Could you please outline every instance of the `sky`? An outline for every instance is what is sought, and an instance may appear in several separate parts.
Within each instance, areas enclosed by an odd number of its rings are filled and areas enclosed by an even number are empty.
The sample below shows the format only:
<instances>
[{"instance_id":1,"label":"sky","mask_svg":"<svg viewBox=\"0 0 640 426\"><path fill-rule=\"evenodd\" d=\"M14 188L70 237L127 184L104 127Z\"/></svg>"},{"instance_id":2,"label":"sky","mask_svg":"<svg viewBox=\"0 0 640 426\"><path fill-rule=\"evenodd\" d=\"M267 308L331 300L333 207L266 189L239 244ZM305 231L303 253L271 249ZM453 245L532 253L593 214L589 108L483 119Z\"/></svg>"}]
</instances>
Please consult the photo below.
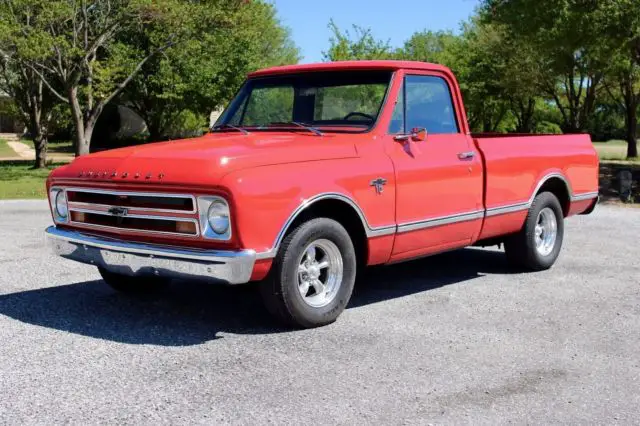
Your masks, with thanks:
<instances>
[{"instance_id":1,"label":"sky","mask_svg":"<svg viewBox=\"0 0 640 426\"><path fill-rule=\"evenodd\" d=\"M371 29L375 38L390 42L393 47L401 46L414 32L425 30L448 30L459 31L460 22L466 20L473 12L478 3L478 0L272 0L276 7L281 22L291 30L293 40L300 47L302 54L302 63L317 62L322 60L322 52L328 50L331 33L327 25L332 18L341 30L351 30L353 24Z\"/></svg>"}]
</instances>

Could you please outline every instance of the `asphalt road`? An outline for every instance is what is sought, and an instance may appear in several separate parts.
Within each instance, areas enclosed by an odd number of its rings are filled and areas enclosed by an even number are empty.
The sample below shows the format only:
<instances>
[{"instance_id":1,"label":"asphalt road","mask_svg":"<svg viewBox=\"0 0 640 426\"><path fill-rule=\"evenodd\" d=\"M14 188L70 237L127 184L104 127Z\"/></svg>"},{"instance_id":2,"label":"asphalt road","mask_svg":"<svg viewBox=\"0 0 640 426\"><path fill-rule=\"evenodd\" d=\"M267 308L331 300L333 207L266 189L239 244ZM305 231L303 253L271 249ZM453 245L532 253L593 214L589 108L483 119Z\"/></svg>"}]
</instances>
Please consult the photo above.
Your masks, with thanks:
<instances>
[{"instance_id":1,"label":"asphalt road","mask_svg":"<svg viewBox=\"0 0 640 426\"><path fill-rule=\"evenodd\" d=\"M563 253L553 270L531 274L511 274L500 251L467 249L401 265L372 270L359 287L349 308L334 325L319 329L292 332L274 327L252 287L229 288L177 282L160 298L140 300L116 294L100 281L94 268L50 256L44 248L43 230L51 220L43 202L0 202L0 424L36 423L239 424L289 423L300 424L550 424L640 424L640 209L601 206L593 215L568 220Z\"/></svg>"}]
</instances>

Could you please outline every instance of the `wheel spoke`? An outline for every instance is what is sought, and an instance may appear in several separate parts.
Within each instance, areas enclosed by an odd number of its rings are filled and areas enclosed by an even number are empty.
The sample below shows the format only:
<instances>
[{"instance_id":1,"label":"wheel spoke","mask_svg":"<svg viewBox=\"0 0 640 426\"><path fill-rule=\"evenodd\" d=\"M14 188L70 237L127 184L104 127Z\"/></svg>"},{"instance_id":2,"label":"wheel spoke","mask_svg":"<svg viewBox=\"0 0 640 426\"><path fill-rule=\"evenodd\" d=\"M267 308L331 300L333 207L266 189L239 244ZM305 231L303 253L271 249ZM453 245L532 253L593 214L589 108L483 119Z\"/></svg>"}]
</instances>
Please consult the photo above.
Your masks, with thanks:
<instances>
[{"instance_id":1,"label":"wheel spoke","mask_svg":"<svg viewBox=\"0 0 640 426\"><path fill-rule=\"evenodd\" d=\"M299 286L299 288L300 294L304 297L306 296L309 290L310 284L309 286L309 281L305 280L304 282L303 280Z\"/></svg>"},{"instance_id":2,"label":"wheel spoke","mask_svg":"<svg viewBox=\"0 0 640 426\"><path fill-rule=\"evenodd\" d=\"M308 269L306 265L303 263L298 266L298 273L308 273Z\"/></svg>"},{"instance_id":3,"label":"wheel spoke","mask_svg":"<svg viewBox=\"0 0 640 426\"><path fill-rule=\"evenodd\" d=\"M311 263L316 261L316 250L315 246L311 245L306 251L306 259L307 263Z\"/></svg>"},{"instance_id":4,"label":"wheel spoke","mask_svg":"<svg viewBox=\"0 0 640 426\"><path fill-rule=\"evenodd\" d=\"M328 256L325 256L318 264L318 268L321 269L325 269L329 267L330 265L329 261Z\"/></svg>"},{"instance_id":5,"label":"wheel spoke","mask_svg":"<svg viewBox=\"0 0 640 426\"><path fill-rule=\"evenodd\" d=\"M318 279L316 279L311 282L311 286L313 286L316 295L321 295L325 293L325 289L326 289L325 285Z\"/></svg>"}]
</instances>

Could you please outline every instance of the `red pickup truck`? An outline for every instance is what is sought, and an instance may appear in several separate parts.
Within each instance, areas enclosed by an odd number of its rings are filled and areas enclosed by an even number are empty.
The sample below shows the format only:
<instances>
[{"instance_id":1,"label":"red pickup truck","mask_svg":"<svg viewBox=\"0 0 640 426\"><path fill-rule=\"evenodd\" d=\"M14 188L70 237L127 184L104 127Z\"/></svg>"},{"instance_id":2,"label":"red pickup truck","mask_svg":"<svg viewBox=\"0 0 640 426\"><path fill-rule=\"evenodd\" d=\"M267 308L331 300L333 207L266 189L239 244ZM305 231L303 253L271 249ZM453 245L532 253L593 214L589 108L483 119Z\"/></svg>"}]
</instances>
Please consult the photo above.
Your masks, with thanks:
<instances>
[{"instance_id":1,"label":"red pickup truck","mask_svg":"<svg viewBox=\"0 0 640 426\"><path fill-rule=\"evenodd\" d=\"M268 310L279 318L296 327L315 327L333 322L347 306L360 266L394 263L471 245L504 245L507 257L518 269L541 270L551 267L561 250L564 218L593 211L598 197L598 158L588 135L488 135L470 133L458 84L450 69L429 63L394 61L360 61L277 67L252 73L209 134L198 138L124 148L87 155L51 172L47 186L54 225L45 230L54 252L64 257L97 266L105 282L121 292L151 292L174 278L201 279L235 285L258 280Z\"/></svg>"}]
</instances>

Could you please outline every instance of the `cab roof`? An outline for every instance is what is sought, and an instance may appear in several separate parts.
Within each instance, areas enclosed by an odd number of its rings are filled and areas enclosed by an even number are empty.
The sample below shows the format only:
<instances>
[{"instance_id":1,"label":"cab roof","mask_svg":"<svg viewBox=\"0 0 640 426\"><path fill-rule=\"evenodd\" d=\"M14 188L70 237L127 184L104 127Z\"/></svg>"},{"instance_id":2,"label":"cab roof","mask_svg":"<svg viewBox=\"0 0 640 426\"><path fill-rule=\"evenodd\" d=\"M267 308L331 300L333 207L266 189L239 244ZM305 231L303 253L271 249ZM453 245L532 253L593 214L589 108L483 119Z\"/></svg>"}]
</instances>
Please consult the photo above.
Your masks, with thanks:
<instances>
[{"instance_id":1,"label":"cab roof","mask_svg":"<svg viewBox=\"0 0 640 426\"><path fill-rule=\"evenodd\" d=\"M437 64L423 62L413 61L381 60L364 60L362 61L342 61L282 66L275 67L259 70L249 74L249 78L272 75L289 74L308 72L361 70L385 70L394 71L400 69L435 71L439 71L449 75L451 72L447 67Z\"/></svg>"}]
</instances>

